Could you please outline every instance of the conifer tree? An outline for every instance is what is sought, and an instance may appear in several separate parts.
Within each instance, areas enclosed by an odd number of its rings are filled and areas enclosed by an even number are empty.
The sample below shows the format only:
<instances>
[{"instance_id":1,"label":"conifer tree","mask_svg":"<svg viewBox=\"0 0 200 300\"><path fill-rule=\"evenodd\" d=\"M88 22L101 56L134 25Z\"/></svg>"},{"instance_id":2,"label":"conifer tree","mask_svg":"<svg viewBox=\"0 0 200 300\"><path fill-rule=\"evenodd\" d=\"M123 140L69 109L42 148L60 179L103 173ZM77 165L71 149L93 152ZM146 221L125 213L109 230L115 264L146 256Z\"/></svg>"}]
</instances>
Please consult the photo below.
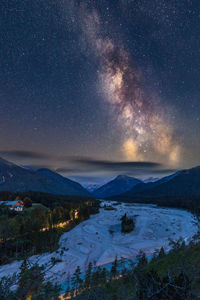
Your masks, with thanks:
<instances>
[{"instance_id":1,"label":"conifer tree","mask_svg":"<svg viewBox=\"0 0 200 300\"><path fill-rule=\"evenodd\" d=\"M139 254L136 256L138 261L137 267L138 269L142 269L146 264L147 266L148 260L147 262L146 254L144 252L140 251L139 250Z\"/></svg>"},{"instance_id":2,"label":"conifer tree","mask_svg":"<svg viewBox=\"0 0 200 300\"><path fill-rule=\"evenodd\" d=\"M89 288L91 284L92 270L92 263L90 262L86 271L84 284L87 289L88 286Z\"/></svg>"},{"instance_id":3,"label":"conifer tree","mask_svg":"<svg viewBox=\"0 0 200 300\"><path fill-rule=\"evenodd\" d=\"M58 285L53 285L49 282L45 282L44 279L44 267L40 266L36 264L29 268L26 260L25 259L21 266L21 270L18 279L18 288L16 292L17 299L22 300L29 299L33 300L37 299L38 300L54 300L58 299L60 288Z\"/></svg>"},{"instance_id":4,"label":"conifer tree","mask_svg":"<svg viewBox=\"0 0 200 300\"><path fill-rule=\"evenodd\" d=\"M111 271L111 278L115 278L117 276L118 268L118 263L117 256L112 264Z\"/></svg>"},{"instance_id":5,"label":"conifer tree","mask_svg":"<svg viewBox=\"0 0 200 300\"><path fill-rule=\"evenodd\" d=\"M70 277L70 273L68 273L66 285L67 287L66 286L65 296L66 298L69 297L70 293L70 284L71 282Z\"/></svg>"},{"instance_id":6,"label":"conifer tree","mask_svg":"<svg viewBox=\"0 0 200 300\"><path fill-rule=\"evenodd\" d=\"M72 280L72 284L75 294L76 296L78 291L78 290L81 286L82 281L81 277L81 273L80 266L77 266L77 267L73 275Z\"/></svg>"},{"instance_id":7,"label":"conifer tree","mask_svg":"<svg viewBox=\"0 0 200 300\"><path fill-rule=\"evenodd\" d=\"M161 248L158 255L159 258L163 258L165 256L165 252L163 247L161 247Z\"/></svg>"},{"instance_id":8,"label":"conifer tree","mask_svg":"<svg viewBox=\"0 0 200 300\"><path fill-rule=\"evenodd\" d=\"M107 277L107 272L105 267L103 268L102 268L100 276L100 280L102 284L106 283Z\"/></svg>"},{"instance_id":9,"label":"conifer tree","mask_svg":"<svg viewBox=\"0 0 200 300\"><path fill-rule=\"evenodd\" d=\"M98 267L96 268L95 269L95 270L92 274L92 284L93 286L97 286L99 284L100 278L100 268Z\"/></svg>"}]
</instances>

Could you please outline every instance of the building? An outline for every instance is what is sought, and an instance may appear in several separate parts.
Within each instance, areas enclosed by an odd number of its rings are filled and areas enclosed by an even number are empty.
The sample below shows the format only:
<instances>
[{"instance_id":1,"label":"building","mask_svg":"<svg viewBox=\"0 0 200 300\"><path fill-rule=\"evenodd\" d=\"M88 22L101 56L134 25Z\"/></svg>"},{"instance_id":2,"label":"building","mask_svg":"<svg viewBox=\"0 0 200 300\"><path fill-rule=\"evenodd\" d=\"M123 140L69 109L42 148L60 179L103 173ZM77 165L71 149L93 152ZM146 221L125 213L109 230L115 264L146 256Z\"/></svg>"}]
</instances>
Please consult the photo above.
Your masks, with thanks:
<instances>
[{"instance_id":1,"label":"building","mask_svg":"<svg viewBox=\"0 0 200 300\"><path fill-rule=\"evenodd\" d=\"M8 207L11 210L19 211L23 211L24 207L23 202L20 200L16 200L14 201L0 201L0 206L4 207Z\"/></svg>"}]
</instances>

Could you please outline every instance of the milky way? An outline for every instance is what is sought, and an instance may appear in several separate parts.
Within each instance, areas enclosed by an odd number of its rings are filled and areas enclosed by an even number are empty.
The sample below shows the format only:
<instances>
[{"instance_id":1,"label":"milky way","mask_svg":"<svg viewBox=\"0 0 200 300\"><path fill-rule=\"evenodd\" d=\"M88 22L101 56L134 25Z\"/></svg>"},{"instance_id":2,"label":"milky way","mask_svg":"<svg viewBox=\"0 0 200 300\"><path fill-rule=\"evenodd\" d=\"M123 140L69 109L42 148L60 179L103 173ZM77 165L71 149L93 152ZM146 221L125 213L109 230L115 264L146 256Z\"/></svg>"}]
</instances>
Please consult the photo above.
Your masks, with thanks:
<instances>
[{"instance_id":1,"label":"milky way","mask_svg":"<svg viewBox=\"0 0 200 300\"><path fill-rule=\"evenodd\" d=\"M160 177L179 169L189 168L200 164L200 87L199 80L200 42L199 9L200 1L178 0L169 1L163 0L68 0L24 1L1 1L0 18L1 22L0 43L0 135L1 141L0 156L18 164L38 168L45 167L60 171L64 175L76 180L83 178L106 178L120 174L125 174L133 176ZM76 160L77 156L97 162L92 166ZM156 162L155 166L128 164L130 162ZM108 169L105 161L112 162Z\"/></svg>"},{"instance_id":2,"label":"milky way","mask_svg":"<svg viewBox=\"0 0 200 300\"><path fill-rule=\"evenodd\" d=\"M99 60L100 67L99 80L106 100L109 101L112 112L116 115L122 131L122 143L121 150L125 159L130 160L143 160L155 153L159 159L168 163L174 164L179 161L180 151L180 146L175 142L172 125L168 122L160 103L153 96L146 92L142 80L142 76L138 68L134 64L130 55L121 43L116 44L111 38L104 38L101 33L102 29L102 24L97 11L88 13L84 12L83 25L83 31L89 41L89 43Z\"/></svg>"}]
</instances>

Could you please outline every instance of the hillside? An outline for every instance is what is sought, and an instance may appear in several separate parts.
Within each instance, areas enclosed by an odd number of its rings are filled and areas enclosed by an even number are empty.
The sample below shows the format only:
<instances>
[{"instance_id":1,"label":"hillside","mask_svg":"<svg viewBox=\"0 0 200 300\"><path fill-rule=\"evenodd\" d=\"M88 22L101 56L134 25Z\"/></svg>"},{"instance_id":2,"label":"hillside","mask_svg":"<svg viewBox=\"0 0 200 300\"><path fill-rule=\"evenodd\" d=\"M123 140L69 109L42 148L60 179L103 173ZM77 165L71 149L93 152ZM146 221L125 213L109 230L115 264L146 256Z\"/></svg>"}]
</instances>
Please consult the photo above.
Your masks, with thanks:
<instances>
[{"instance_id":1,"label":"hillside","mask_svg":"<svg viewBox=\"0 0 200 300\"><path fill-rule=\"evenodd\" d=\"M0 192L5 190L13 192L20 192L29 191L29 190L55 194L72 195L88 196L90 195L80 184L66 178L56 173L46 169L44 170L35 171L27 168L23 168L5 160L0 157Z\"/></svg>"},{"instance_id":2,"label":"hillside","mask_svg":"<svg viewBox=\"0 0 200 300\"><path fill-rule=\"evenodd\" d=\"M42 168L44 169L41 169L37 170L37 174L39 174L52 181L57 188L60 194L65 194L90 196L90 193L83 187L78 183L74 181L62 176L59 174L48 169Z\"/></svg>"},{"instance_id":3,"label":"hillside","mask_svg":"<svg viewBox=\"0 0 200 300\"><path fill-rule=\"evenodd\" d=\"M143 183L139 184L128 192L118 195L114 197L109 197L109 199L114 200L119 200L141 202L153 203L157 203L161 205L163 200L163 205L168 204L173 207L173 201L178 201L180 206L182 207L181 198L184 203L186 200L191 203L192 199L194 199L196 204L197 200L200 195L200 167L196 167L194 168L188 169L177 172L174 174L163 178L153 183L146 183L148 184Z\"/></svg>"},{"instance_id":4,"label":"hillside","mask_svg":"<svg viewBox=\"0 0 200 300\"><path fill-rule=\"evenodd\" d=\"M177 175L172 178L171 179L153 187L147 191L147 190L140 193L140 195L145 197L147 196L151 197L174 196L178 197L179 196L200 196L200 168L199 166L194 168L180 171Z\"/></svg>"},{"instance_id":5,"label":"hillside","mask_svg":"<svg viewBox=\"0 0 200 300\"><path fill-rule=\"evenodd\" d=\"M94 191L93 196L97 198L105 198L121 194L131 189L142 182L138 179L124 175L119 175L114 179L111 181L110 181L96 190Z\"/></svg>"}]
</instances>

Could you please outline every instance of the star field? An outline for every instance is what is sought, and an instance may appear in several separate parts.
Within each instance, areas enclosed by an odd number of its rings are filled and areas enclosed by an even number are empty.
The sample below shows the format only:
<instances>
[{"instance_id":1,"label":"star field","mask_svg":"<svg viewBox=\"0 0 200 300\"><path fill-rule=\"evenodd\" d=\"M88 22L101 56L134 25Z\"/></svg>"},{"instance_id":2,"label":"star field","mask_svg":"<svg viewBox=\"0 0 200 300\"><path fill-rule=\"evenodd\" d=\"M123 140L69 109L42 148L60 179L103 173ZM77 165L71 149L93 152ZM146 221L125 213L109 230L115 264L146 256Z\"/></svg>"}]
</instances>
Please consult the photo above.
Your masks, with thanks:
<instances>
[{"instance_id":1,"label":"star field","mask_svg":"<svg viewBox=\"0 0 200 300\"><path fill-rule=\"evenodd\" d=\"M149 161L162 164L163 168L174 169L198 165L200 161L199 151L200 143L200 98L200 70L199 66L200 56L200 1L182 0L157 0L153 1L143 0L116 0L88 1L68 0L26 1L2 0L0 6L0 123L1 151L32 151L46 154L46 159L38 161L32 158L7 157L17 163L35 165L43 164L54 169L63 168L74 171L74 176L88 176L86 169L73 165L71 159L62 161L57 158L88 157L102 160L127 161ZM102 175L104 171L95 169L95 176ZM65 171L67 177L72 173Z\"/></svg>"}]
</instances>

